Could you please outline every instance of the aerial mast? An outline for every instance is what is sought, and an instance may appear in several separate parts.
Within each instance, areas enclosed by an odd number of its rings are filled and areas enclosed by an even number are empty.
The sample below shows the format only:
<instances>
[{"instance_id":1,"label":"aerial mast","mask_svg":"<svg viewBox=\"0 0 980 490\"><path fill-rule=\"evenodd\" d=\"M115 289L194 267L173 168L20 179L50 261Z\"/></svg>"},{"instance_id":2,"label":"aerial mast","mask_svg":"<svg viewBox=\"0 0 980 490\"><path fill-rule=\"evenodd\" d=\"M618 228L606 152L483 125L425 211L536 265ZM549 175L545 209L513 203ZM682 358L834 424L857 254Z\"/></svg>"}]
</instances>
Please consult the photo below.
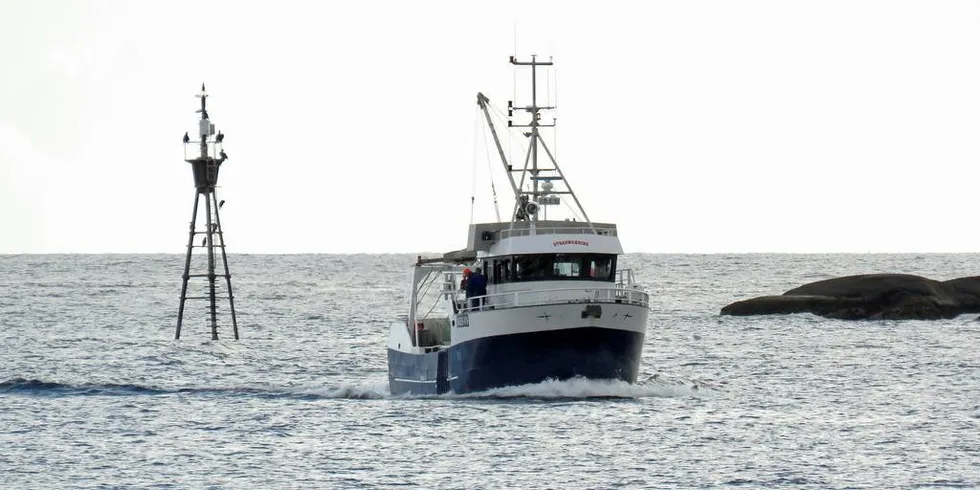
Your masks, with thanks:
<instances>
[{"instance_id":1,"label":"aerial mast","mask_svg":"<svg viewBox=\"0 0 980 490\"><path fill-rule=\"evenodd\" d=\"M541 192L539 188L539 174L540 170L538 164L538 143L540 139L539 127L553 127L555 124L540 124L541 110L554 110L555 106L537 106L537 66L553 66L553 61L538 61L536 55L531 54L531 61L518 61L514 55L510 57L510 64L517 66L530 66L532 87L531 94L531 106L515 107L513 101L509 101L508 116L512 115L513 109L524 110L531 115L530 124L516 125L508 120L508 127L530 127L530 133L530 167L532 189L531 198L535 203ZM537 219L537 213L528 213L527 219L533 224Z\"/></svg>"},{"instance_id":2,"label":"aerial mast","mask_svg":"<svg viewBox=\"0 0 980 490\"><path fill-rule=\"evenodd\" d=\"M531 104L527 106L515 105L514 101L508 101L507 124L508 128L529 128L529 131L523 133L530 141L528 152L525 158L523 168L516 168L508 162L488 109L489 99L481 93L477 93L477 102L485 116L507 176L515 193L515 201L511 221L512 228L517 221L528 221L532 235L535 231L535 224L538 220L537 211L543 206L560 204L559 195L570 195L584 220L595 234L595 228L564 175L553 154L539 133L541 128L555 127L555 123L547 124L541 123L541 111L556 109L553 105L537 106L537 67L542 66L554 66L553 61L538 61L536 55L532 55L530 61L519 61L515 56L511 56L509 61L514 66L531 66ZM528 124L514 124L512 118L515 110L528 112L531 116ZM539 144L552 165L550 168L539 167ZM531 191L524 191L524 183L527 174L531 175ZM513 172L521 172L521 177L519 183L513 176ZM564 189L555 188L554 182L563 182Z\"/></svg>"}]
</instances>

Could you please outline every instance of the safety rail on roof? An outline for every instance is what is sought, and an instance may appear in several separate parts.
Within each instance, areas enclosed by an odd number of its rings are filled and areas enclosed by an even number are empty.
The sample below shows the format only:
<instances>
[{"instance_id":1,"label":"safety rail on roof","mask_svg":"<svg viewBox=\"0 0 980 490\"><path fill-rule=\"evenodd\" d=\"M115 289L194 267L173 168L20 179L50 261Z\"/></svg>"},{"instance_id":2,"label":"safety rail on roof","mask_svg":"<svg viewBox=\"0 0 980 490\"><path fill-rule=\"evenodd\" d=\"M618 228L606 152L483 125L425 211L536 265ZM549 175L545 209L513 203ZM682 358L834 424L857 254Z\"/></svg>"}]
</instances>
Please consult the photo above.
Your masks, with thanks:
<instances>
[{"instance_id":1,"label":"safety rail on roof","mask_svg":"<svg viewBox=\"0 0 980 490\"><path fill-rule=\"evenodd\" d=\"M623 287L632 286L636 284L634 275L632 269L628 268L620 269L617 272L618 277L616 283L617 287Z\"/></svg>"},{"instance_id":2,"label":"safety rail on roof","mask_svg":"<svg viewBox=\"0 0 980 490\"><path fill-rule=\"evenodd\" d=\"M577 227L535 227L533 231L535 235L590 235L617 236L617 231L615 226L605 228L600 225L596 225L595 231L589 228ZM513 229L503 229L498 232L501 239L510 237L521 236L528 236L532 234L532 230L528 228L517 228Z\"/></svg>"}]
</instances>

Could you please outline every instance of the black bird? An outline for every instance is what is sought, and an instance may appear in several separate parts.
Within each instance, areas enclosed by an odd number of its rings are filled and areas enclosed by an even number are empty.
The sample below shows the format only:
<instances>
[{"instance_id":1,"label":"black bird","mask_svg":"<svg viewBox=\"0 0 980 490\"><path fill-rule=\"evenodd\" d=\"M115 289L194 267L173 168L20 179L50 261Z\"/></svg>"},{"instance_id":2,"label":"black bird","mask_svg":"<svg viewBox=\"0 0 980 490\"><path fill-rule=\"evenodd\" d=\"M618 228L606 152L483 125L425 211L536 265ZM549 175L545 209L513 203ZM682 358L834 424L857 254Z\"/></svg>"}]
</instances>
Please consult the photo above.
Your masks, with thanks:
<instances>
[{"instance_id":1,"label":"black bird","mask_svg":"<svg viewBox=\"0 0 980 490\"><path fill-rule=\"evenodd\" d=\"M185 144L189 142L190 140L188 132L185 132L184 136L183 137L183 141Z\"/></svg>"},{"instance_id":2,"label":"black bird","mask_svg":"<svg viewBox=\"0 0 980 490\"><path fill-rule=\"evenodd\" d=\"M220 152L220 156L222 161L226 160L228 157L224 150L221 150Z\"/></svg>"},{"instance_id":3,"label":"black bird","mask_svg":"<svg viewBox=\"0 0 980 490\"><path fill-rule=\"evenodd\" d=\"M207 237L204 237L202 240L201 246L203 247L206 246L207 241Z\"/></svg>"},{"instance_id":4,"label":"black bird","mask_svg":"<svg viewBox=\"0 0 980 490\"><path fill-rule=\"evenodd\" d=\"M219 210L221 208L222 208L225 202L225 200L221 200L218 205Z\"/></svg>"},{"instance_id":5,"label":"black bird","mask_svg":"<svg viewBox=\"0 0 980 490\"><path fill-rule=\"evenodd\" d=\"M220 143L221 142L223 141L224 135L220 130L216 137L216 142Z\"/></svg>"}]
</instances>

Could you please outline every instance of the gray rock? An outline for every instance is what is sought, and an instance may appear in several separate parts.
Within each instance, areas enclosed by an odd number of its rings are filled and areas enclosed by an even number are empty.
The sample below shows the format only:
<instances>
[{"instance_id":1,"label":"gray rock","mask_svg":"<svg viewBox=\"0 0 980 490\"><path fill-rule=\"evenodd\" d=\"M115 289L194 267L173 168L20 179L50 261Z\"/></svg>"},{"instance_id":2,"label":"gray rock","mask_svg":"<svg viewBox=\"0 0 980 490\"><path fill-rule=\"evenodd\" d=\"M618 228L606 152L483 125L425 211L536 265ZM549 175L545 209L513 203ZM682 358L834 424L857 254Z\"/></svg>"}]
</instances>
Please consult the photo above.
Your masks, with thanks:
<instances>
[{"instance_id":1,"label":"gray rock","mask_svg":"<svg viewBox=\"0 0 980 490\"><path fill-rule=\"evenodd\" d=\"M980 277L967 277L941 282L919 276L900 274L871 274L835 278L807 284L786 292L779 296L765 296L732 303L722 308L721 314L740 316L803 313L810 313L829 318L854 320L861 319L935 319L952 318L960 314L980 312Z\"/></svg>"}]
</instances>

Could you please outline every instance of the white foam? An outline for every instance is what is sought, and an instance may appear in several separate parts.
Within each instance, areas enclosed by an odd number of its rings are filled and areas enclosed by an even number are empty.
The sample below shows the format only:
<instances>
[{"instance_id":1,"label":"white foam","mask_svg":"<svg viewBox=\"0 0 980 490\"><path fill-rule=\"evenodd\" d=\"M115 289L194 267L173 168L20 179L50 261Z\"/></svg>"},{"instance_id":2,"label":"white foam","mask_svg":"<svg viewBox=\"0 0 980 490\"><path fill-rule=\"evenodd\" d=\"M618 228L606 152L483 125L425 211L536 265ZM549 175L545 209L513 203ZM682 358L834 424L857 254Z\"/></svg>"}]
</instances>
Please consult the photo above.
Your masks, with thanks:
<instances>
[{"instance_id":1,"label":"white foam","mask_svg":"<svg viewBox=\"0 0 980 490\"><path fill-rule=\"evenodd\" d=\"M387 382L379 383L345 384L336 386L313 388L300 391L299 393L312 395L325 398L346 399L378 399L390 397Z\"/></svg>"},{"instance_id":2,"label":"white foam","mask_svg":"<svg viewBox=\"0 0 980 490\"><path fill-rule=\"evenodd\" d=\"M689 380L668 380L652 378L640 383L632 384L617 380L594 380L583 378L574 378L566 380L547 380L540 383L505 387L467 394L419 395L407 394L394 396L398 398L438 398L445 397L468 398L525 398L548 399L628 398L666 398L700 396L710 396L715 390L705 383ZM380 399L392 397L386 380L302 389L295 393L325 398L342 399Z\"/></svg>"},{"instance_id":3,"label":"white foam","mask_svg":"<svg viewBox=\"0 0 980 490\"><path fill-rule=\"evenodd\" d=\"M498 397L555 398L600 398L604 397L627 398L672 397L701 396L711 391L703 385L692 382L675 382L654 380L642 383L632 384L617 380L594 380L583 378L573 378L564 381L548 380L540 383L500 388L458 396L469 397Z\"/></svg>"}]
</instances>

